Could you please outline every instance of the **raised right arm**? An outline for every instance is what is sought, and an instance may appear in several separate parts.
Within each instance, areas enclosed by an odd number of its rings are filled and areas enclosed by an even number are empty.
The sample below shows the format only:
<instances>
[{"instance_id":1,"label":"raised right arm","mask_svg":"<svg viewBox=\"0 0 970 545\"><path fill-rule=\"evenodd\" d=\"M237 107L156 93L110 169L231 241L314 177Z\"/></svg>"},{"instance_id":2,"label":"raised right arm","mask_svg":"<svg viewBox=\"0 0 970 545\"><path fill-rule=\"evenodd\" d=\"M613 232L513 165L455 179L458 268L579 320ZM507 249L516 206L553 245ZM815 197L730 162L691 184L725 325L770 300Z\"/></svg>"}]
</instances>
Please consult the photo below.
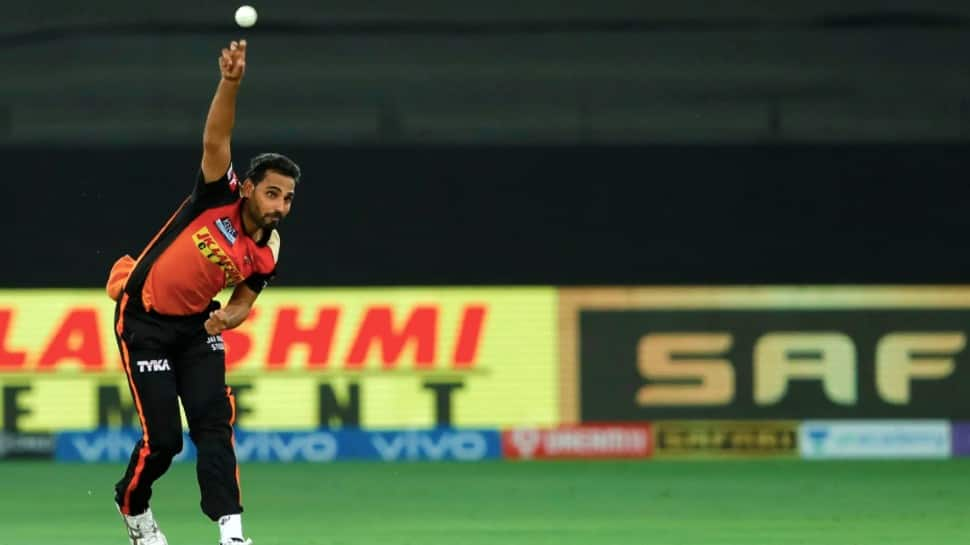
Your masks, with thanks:
<instances>
[{"instance_id":1,"label":"raised right arm","mask_svg":"<svg viewBox=\"0 0 970 545\"><path fill-rule=\"evenodd\" d=\"M232 41L228 49L223 49L219 60L221 77L207 115L203 137L203 152L201 168L206 183L217 181L227 172L231 158L231 135L234 124L237 94L245 71L247 41L243 40L239 42Z\"/></svg>"}]
</instances>

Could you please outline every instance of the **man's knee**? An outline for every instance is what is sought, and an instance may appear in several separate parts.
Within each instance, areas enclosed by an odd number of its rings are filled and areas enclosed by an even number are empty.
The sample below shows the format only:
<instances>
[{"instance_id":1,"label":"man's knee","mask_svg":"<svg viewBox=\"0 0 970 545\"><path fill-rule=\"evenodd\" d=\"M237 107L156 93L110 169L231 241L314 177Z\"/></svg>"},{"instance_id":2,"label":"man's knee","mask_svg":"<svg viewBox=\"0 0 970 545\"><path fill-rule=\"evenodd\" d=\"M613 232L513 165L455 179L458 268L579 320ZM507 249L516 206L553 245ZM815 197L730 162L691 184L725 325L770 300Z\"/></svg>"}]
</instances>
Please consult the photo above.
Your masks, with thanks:
<instances>
[{"instance_id":1,"label":"man's knee","mask_svg":"<svg viewBox=\"0 0 970 545\"><path fill-rule=\"evenodd\" d=\"M229 397L222 396L210 400L196 411L189 420L190 435L197 444L201 442L222 442L231 440L232 430L230 423L233 416L233 411Z\"/></svg>"},{"instance_id":2,"label":"man's knee","mask_svg":"<svg viewBox=\"0 0 970 545\"><path fill-rule=\"evenodd\" d=\"M190 435L197 448L201 450L214 446L226 444L230 444L232 439L232 428L225 422L219 423L213 422L196 425L190 429Z\"/></svg>"},{"instance_id":3,"label":"man's knee","mask_svg":"<svg viewBox=\"0 0 970 545\"><path fill-rule=\"evenodd\" d=\"M159 458L173 458L180 453L183 447L183 440L181 432L175 433L156 434L149 437L149 448L150 454Z\"/></svg>"}]
</instances>

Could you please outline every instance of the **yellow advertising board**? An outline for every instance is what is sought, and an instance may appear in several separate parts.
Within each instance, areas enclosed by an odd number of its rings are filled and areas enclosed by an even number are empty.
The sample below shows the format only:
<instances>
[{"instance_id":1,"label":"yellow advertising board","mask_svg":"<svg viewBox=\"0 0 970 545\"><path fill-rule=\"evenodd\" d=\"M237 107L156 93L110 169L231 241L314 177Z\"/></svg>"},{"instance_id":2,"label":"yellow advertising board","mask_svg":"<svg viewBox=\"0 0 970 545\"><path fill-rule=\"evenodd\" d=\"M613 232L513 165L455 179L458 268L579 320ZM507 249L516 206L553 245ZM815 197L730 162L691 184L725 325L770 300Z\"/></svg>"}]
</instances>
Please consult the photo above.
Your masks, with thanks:
<instances>
[{"instance_id":1,"label":"yellow advertising board","mask_svg":"<svg viewBox=\"0 0 970 545\"><path fill-rule=\"evenodd\" d=\"M426 288L296 289L270 288L260 296L252 315L240 328L224 333L230 382L237 394L239 425L253 429L359 425L363 427L425 427L445 423L457 426L507 427L521 425L551 425L558 422L558 360L556 338L556 291L552 288ZM36 431L88 428L136 422L113 335L114 305L100 290L51 290L0 290L0 415L5 430Z\"/></svg>"},{"instance_id":2,"label":"yellow advertising board","mask_svg":"<svg viewBox=\"0 0 970 545\"><path fill-rule=\"evenodd\" d=\"M796 457L798 453L798 421L771 421L767 420L727 421L662 420L651 423L654 437L654 456L660 458L745 458L768 457Z\"/></svg>"}]
</instances>

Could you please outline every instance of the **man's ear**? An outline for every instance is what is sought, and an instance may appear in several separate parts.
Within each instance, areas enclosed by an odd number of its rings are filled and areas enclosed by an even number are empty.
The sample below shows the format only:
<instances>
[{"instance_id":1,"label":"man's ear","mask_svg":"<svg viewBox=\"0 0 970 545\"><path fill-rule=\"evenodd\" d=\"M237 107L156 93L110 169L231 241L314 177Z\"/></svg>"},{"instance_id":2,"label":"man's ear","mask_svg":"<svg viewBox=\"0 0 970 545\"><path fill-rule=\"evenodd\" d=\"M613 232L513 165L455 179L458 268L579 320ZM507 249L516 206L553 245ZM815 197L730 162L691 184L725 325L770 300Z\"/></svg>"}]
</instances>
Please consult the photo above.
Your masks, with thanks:
<instances>
[{"instance_id":1,"label":"man's ear","mask_svg":"<svg viewBox=\"0 0 970 545\"><path fill-rule=\"evenodd\" d=\"M249 177L244 182L240 190L240 195L246 198L251 198L253 193L255 189L255 185Z\"/></svg>"}]
</instances>

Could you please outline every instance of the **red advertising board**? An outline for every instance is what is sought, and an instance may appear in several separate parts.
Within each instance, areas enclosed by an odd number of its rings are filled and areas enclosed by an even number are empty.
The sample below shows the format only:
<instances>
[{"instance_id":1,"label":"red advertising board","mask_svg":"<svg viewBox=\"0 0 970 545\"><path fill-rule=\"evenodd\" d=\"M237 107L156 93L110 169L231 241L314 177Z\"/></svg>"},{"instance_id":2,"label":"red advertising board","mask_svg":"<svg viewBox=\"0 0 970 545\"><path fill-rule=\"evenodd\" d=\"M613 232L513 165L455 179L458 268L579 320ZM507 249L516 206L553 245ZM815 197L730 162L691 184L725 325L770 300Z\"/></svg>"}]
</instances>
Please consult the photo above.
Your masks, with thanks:
<instances>
[{"instance_id":1,"label":"red advertising board","mask_svg":"<svg viewBox=\"0 0 970 545\"><path fill-rule=\"evenodd\" d=\"M503 455L506 459L591 459L642 458L649 457L653 451L650 424L597 424L564 426L550 429L532 428L520 428L503 431L502 441Z\"/></svg>"}]
</instances>

